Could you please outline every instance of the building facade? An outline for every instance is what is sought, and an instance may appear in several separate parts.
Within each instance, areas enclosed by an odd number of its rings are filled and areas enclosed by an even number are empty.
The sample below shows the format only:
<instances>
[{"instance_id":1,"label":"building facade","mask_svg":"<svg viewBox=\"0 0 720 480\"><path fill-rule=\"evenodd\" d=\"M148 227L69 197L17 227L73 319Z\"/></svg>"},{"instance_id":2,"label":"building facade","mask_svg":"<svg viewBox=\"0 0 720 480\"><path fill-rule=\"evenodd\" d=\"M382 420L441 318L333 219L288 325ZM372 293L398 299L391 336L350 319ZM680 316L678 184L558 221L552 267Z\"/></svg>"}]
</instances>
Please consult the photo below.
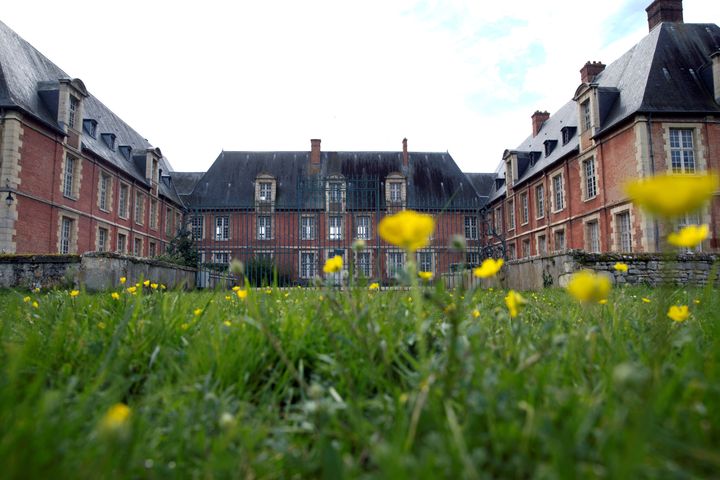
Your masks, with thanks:
<instances>
[{"instance_id":1,"label":"building facade","mask_svg":"<svg viewBox=\"0 0 720 480\"><path fill-rule=\"evenodd\" d=\"M508 258L515 259L570 249L582 249L589 252L656 252L662 250L665 235L680 224L710 224L710 237L699 249L717 252L720 227L720 198L717 193L708 207L670 225L651 217L630 203L623 187L628 181L663 173L698 173L720 169L720 28L714 24L683 24L682 0L657 0L648 7L649 34L620 58L606 66L600 62L588 62L581 70L580 84L570 101L552 115L537 110L532 116L532 133L516 149L506 150L488 194L486 239L495 244L504 236Z\"/></svg>"}]
</instances>

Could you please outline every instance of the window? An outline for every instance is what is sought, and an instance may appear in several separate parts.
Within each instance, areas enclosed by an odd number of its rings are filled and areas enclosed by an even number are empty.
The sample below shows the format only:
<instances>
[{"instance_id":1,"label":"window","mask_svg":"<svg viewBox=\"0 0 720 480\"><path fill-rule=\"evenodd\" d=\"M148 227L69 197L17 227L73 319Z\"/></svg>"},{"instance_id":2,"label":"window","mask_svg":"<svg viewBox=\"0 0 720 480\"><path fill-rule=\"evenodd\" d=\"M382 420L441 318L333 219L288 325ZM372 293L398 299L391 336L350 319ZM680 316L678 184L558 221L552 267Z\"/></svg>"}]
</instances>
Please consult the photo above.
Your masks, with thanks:
<instances>
[{"instance_id":1,"label":"window","mask_svg":"<svg viewBox=\"0 0 720 480\"><path fill-rule=\"evenodd\" d=\"M398 203L402 202L402 182L390 182L389 184L390 198L391 203Z\"/></svg>"},{"instance_id":2,"label":"window","mask_svg":"<svg viewBox=\"0 0 720 480\"><path fill-rule=\"evenodd\" d=\"M465 216L464 219L465 238L468 239L476 240L478 237L477 220L477 216Z\"/></svg>"},{"instance_id":3,"label":"window","mask_svg":"<svg viewBox=\"0 0 720 480\"><path fill-rule=\"evenodd\" d=\"M120 253L125 253L127 248L127 236L126 234L118 233L117 242L117 251Z\"/></svg>"},{"instance_id":4,"label":"window","mask_svg":"<svg viewBox=\"0 0 720 480\"><path fill-rule=\"evenodd\" d=\"M136 190L135 201L135 222L141 226L144 222L144 201L145 199L143 194Z\"/></svg>"},{"instance_id":5,"label":"window","mask_svg":"<svg viewBox=\"0 0 720 480\"><path fill-rule=\"evenodd\" d=\"M342 182L329 182L329 203L342 203Z\"/></svg>"},{"instance_id":6,"label":"window","mask_svg":"<svg viewBox=\"0 0 720 480\"><path fill-rule=\"evenodd\" d=\"M600 253L599 225L598 221L592 221L586 223L586 243L588 251L592 253Z\"/></svg>"},{"instance_id":7,"label":"window","mask_svg":"<svg viewBox=\"0 0 720 480\"><path fill-rule=\"evenodd\" d=\"M99 208L104 211L109 211L109 197L110 193L111 177L107 173L101 172L100 174L98 196L99 194Z\"/></svg>"},{"instance_id":8,"label":"window","mask_svg":"<svg viewBox=\"0 0 720 480\"><path fill-rule=\"evenodd\" d=\"M561 251L565 249L566 247L565 233L564 228L563 230L559 230L555 231L554 235L555 247L555 251Z\"/></svg>"},{"instance_id":9,"label":"window","mask_svg":"<svg viewBox=\"0 0 720 480\"><path fill-rule=\"evenodd\" d=\"M537 246L538 254L541 255L545 255L547 252L547 244L546 237L543 233L543 235L538 235L537 238Z\"/></svg>"},{"instance_id":10,"label":"window","mask_svg":"<svg viewBox=\"0 0 720 480\"><path fill-rule=\"evenodd\" d=\"M75 177L76 167L78 160L74 157L70 155L66 156L65 164L64 181L63 192L64 196L70 198L74 198L75 186Z\"/></svg>"},{"instance_id":11,"label":"window","mask_svg":"<svg viewBox=\"0 0 720 480\"><path fill-rule=\"evenodd\" d=\"M514 243L510 243L512 244L508 244L508 248L507 253L509 261L510 260L515 260L517 257L516 244Z\"/></svg>"},{"instance_id":12,"label":"window","mask_svg":"<svg viewBox=\"0 0 720 480\"><path fill-rule=\"evenodd\" d=\"M522 240L521 247L522 257L529 257L530 255L530 240L529 238Z\"/></svg>"},{"instance_id":13,"label":"window","mask_svg":"<svg viewBox=\"0 0 720 480\"><path fill-rule=\"evenodd\" d=\"M203 239L204 235L204 220L201 215L197 215L192 217L191 224L191 231L193 240L199 240Z\"/></svg>"},{"instance_id":14,"label":"window","mask_svg":"<svg viewBox=\"0 0 720 480\"><path fill-rule=\"evenodd\" d=\"M541 184L536 186L535 190L536 198L536 218L539 219L544 217L544 186L545 185Z\"/></svg>"},{"instance_id":15,"label":"window","mask_svg":"<svg viewBox=\"0 0 720 480\"><path fill-rule=\"evenodd\" d=\"M520 195L521 201L521 224L527 224L529 221L529 208L528 195L526 191Z\"/></svg>"},{"instance_id":16,"label":"window","mask_svg":"<svg viewBox=\"0 0 720 480\"><path fill-rule=\"evenodd\" d=\"M591 101L587 100L581 104L582 121L583 127L583 131L588 131L591 127L591 117L590 102Z\"/></svg>"},{"instance_id":17,"label":"window","mask_svg":"<svg viewBox=\"0 0 720 480\"><path fill-rule=\"evenodd\" d=\"M515 228L515 219L514 200L509 200L507 204L508 208L508 229L511 230Z\"/></svg>"},{"instance_id":18,"label":"window","mask_svg":"<svg viewBox=\"0 0 720 480\"><path fill-rule=\"evenodd\" d=\"M157 255L157 251L156 244L155 242L150 242L149 245L149 255L150 257L154 257Z\"/></svg>"},{"instance_id":19,"label":"window","mask_svg":"<svg viewBox=\"0 0 720 480\"><path fill-rule=\"evenodd\" d=\"M72 95L70 95L69 102L69 113L68 126L74 129L77 122L77 117L79 106L79 100Z\"/></svg>"},{"instance_id":20,"label":"window","mask_svg":"<svg viewBox=\"0 0 720 480\"><path fill-rule=\"evenodd\" d=\"M561 129L562 139L563 145L567 144L572 138L574 135L575 131L575 127L564 127Z\"/></svg>"},{"instance_id":21,"label":"window","mask_svg":"<svg viewBox=\"0 0 720 480\"><path fill-rule=\"evenodd\" d=\"M165 232L167 236L171 236L173 232L173 228L172 221L173 217L172 210L170 207L166 208L165 217Z\"/></svg>"},{"instance_id":22,"label":"window","mask_svg":"<svg viewBox=\"0 0 720 480\"><path fill-rule=\"evenodd\" d=\"M498 207L495 211L494 224L496 233L502 233L503 229L502 214L502 209Z\"/></svg>"},{"instance_id":23,"label":"window","mask_svg":"<svg viewBox=\"0 0 720 480\"><path fill-rule=\"evenodd\" d=\"M597 183L595 171L595 165L594 158L590 158L582 161L583 172L585 184L585 191L586 199L594 198L597 194Z\"/></svg>"},{"instance_id":24,"label":"window","mask_svg":"<svg viewBox=\"0 0 720 480\"><path fill-rule=\"evenodd\" d=\"M554 211L561 211L564 207L564 199L563 180L562 173L552 177L554 200Z\"/></svg>"},{"instance_id":25,"label":"window","mask_svg":"<svg viewBox=\"0 0 720 480\"><path fill-rule=\"evenodd\" d=\"M418 271L425 272L434 272L434 262L433 253L429 251L419 251L417 254L418 267Z\"/></svg>"},{"instance_id":26,"label":"window","mask_svg":"<svg viewBox=\"0 0 720 480\"><path fill-rule=\"evenodd\" d=\"M315 277L316 273L316 256L315 252L301 252L300 257L300 277L308 279Z\"/></svg>"},{"instance_id":27,"label":"window","mask_svg":"<svg viewBox=\"0 0 720 480\"><path fill-rule=\"evenodd\" d=\"M314 240L316 235L315 216L301 216L301 240Z\"/></svg>"},{"instance_id":28,"label":"window","mask_svg":"<svg viewBox=\"0 0 720 480\"><path fill-rule=\"evenodd\" d=\"M221 264L229 264L230 256L228 252L212 252L212 263Z\"/></svg>"},{"instance_id":29,"label":"window","mask_svg":"<svg viewBox=\"0 0 720 480\"><path fill-rule=\"evenodd\" d=\"M262 201L268 201L266 202L272 201L272 182L259 182L259 200Z\"/></svg>"},{"instance_id":30,"label":"window","mask_svg":"<svg viewBox=\"0 0 720 480\"><path fill-rule=\"evenodd\" d=\"M358 273L365 277L372 277L372 270L371 253L367 251L362 251L357 253L356 260L356 264Z\"/></svg>"},{"instance_id":31,"label":"window","mask_svg":"<svg viewBox=\"0 0 720 480\"><path fill-rule=\"evenodd\" d=\"M271 216L266 215L262 215L257 217L257 239L262 240L272 239L272 231L271 224L272 220Z\"/></svg>"},{"instance_id":32,"label":"window","mask_svg":"<svg viewBox=\"0 0 720 480\"><path fill-rule=\"evenodd\" d=\"M98 228L97 247L97 251L102 252L107 251L108 229L100 227Z\"/></svg>"},{"instance_id":33,"label":"window","mask_svg":"<svg viewBox=\"0 0 720 480\"><path fill-rule=\"evenodd\" d=\"M158 203L156 199L151 199L150 204L150 228L154 229L158 229Z\"/></svg>"},{"instance_id":34,"label":"window","mask_svg":"<svg viewBox=\"0 0 720 480\"><path fill-rule=\"evenodd\" d=\"M121 184L119 191L119 198L118 213L121 218L128 219L128 210L129 190L129 186L126 184Z\"/></svg>"},{"instance_id":35,"label":"window","mask_svg":"<svg viewBox=\"0 0 720 480\"><path fill-rule=\"evenodd\" d=\"M341 240L343 237L343 216L329 216L329 240Z\"/></svg>"},{"instance_id":36,"label":"window","mask_svg":"<svg viewBox=\"0 0 720 480\"><path fill-rule=\"evenodd\" d=\"M670 128L669 132L670 136L670 142L671 164L673 173L695 173L695 159L693 143L693 129L687 129Z\"/></svg>"},{"instance_id":37,"label":"window","mask_svg":"<svg viewBox=\"0 0 720 480\"><path fill-rule=\"evenodd\" d=\"M60 254L69 254L71 251L72 238L73 234L74 220L70 218L66 217L62 217L61 221L60 244Z\"/></svg>"},{"instance_id":38,"label":"window","mask_svg":"<svg viewBox=\"0 0 720 480\"><path fill-rule=\"evenodd\" d=\"M514 184L515 178L512 161L513 160L510 160L506 162L506 177L508 185L508 186L512 186Z\"/></svg>"},{"instance_id":39,"label":"window","mask_svg":"<svg viewBox=\"0 0 720 480\"><path fill-rule=\"evenodd\" d=\"M388 252L388 275L392 277L396 276L403 270L404 266L404 252Z\"/></svg>"},{"instance_id":40,"label":"window","mask_svg":"<svg viewBox=\"0 0 720 480\"><path fill-rule=\"evenodd\" d=\"M143 242L141 238L135 238L134 241L134 256L138 257L142 256L142 250Z\"/></svg>"},{"instance_id":41,"label":"window","mask_svg":"<svg viewBox=\"0 0 720 480\"><path fill-rule=\"evenodd\" d=\"M153 182L158 183L159 178L159 172L158 163L157 159L153 158L152 163L152 168L151 177Z\"/></svg>"},{"instance_id":42,"label":"window","mask_svg":"<svg viewBox=\"0 0 720 480\"><path fill-rule=\"evenodd\" d=\"M629 210L621 213L616 216L616 224L618 235L617 239L618 245L618 250L621 252L632 252L631 222Z\"/></svg>"},{"instance_id":43,"label":"window","mask_svg":"<svg viewBox=\"0 0 720 480\"><path fill-rule=\"evenodd\" d=\"M175 227L176 231L178 231L182 229L182 216L180 211L176 211L175 214Z\"/></svg>"},{"instance_id":44,"label":"window","mask_svg":"<svg viewBox=\"0 0 720 480\"><path fill-rule=\"evenodd\" d=\"M215 240L229 240L229 216L216 216L215 219Z\"/></svg>"},{"instance_id":45,"label":"window","mask_svg":"<svg viewBox=\"0 0 720 480\"><path fill-rule=\"evenodd\" d=\"M356 219L356 238L359 239L369 240L371 237L371 233L370 216L357 216Z\"/></svg>"},{"instance_id":46,"label":"window","mask_svg":"<svg viewBox=\"0 0 720 480\"><path fill-rule=\"evenodd\" d=\"M480 253L476 251L468 251L466 254L466 263L467 267L474 267L480 264Z\"/></svg>"},{"instance_id":47,"label":"window","mask_svg":"<svg viewBox=\"0 0 720 480\"><path fill-rule=\"evenodd\" d=\"M545 152L545 156L547 157L551 155L551 154L554 150L557 144L557 140L546 140L544 143Z\"/></svg>"}]
</instances>

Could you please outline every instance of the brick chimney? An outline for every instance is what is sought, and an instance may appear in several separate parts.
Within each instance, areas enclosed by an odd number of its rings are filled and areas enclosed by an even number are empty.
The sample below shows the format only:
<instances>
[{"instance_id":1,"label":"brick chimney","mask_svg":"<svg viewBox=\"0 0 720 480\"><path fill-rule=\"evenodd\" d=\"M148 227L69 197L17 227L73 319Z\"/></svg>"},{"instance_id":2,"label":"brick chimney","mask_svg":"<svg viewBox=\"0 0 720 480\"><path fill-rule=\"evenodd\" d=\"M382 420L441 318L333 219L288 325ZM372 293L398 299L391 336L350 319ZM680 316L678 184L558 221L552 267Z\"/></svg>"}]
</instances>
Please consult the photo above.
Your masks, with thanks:
<instances>
[{"instance_id":1,"label":"brick chimney","mask_svg":"<svg viewBox=\"0 0 720 480\"><path fill-rule=\"evenodd\" d=\"M656 0L646 8L648 19L649 30L651 30L657 25L663 22L683 22L683 13L682 0Z\"/></svg>"},{"instance_id":2,"label":"brick chimney","mask_svg":"<svg viewBox=\"0 0 720 480\"><path fill-rule=\"evenodd\" d=\"M581 82L586 84L590 83L594 80L595 76L602 72L605 69L606 65L599 61L595 62L595 61L592 62L588 61L583 67L580 71L581 75Z\"/></svg>"},{"instance_id":3,"label":"brick chimney","mask_svg":"<svg viewBox=\"0 0 720 480\"><path fill-rule=\"evenodd\" d=\"M319 166L321 162L321 139L311 139L311 143L310 162L311 166Z\"/></svg>"},{"instance_id":4,"label":"brick chimney","mask_svg":"<svg viewBox=\"0 0 720 480\"><path fill-rule=\"evenodd\" d=\"M403 143L403 150L402 154L403 158L403 166L408 166L409 162L408 150L407 145L407 138L403 138L402 145Z\"/></svg>"},{"instance_id":5,"label":"brick chimney","mask_svg":"<svg viewBox=\"0 0 720 480\"><path fill-rule=\"evenodd\" d=\"M537 110L531 117L532 121L532 125L533 137L537 136L544 122L549 119L550 115L547 111L541 111Z\"/></svg>"}]
</instances>

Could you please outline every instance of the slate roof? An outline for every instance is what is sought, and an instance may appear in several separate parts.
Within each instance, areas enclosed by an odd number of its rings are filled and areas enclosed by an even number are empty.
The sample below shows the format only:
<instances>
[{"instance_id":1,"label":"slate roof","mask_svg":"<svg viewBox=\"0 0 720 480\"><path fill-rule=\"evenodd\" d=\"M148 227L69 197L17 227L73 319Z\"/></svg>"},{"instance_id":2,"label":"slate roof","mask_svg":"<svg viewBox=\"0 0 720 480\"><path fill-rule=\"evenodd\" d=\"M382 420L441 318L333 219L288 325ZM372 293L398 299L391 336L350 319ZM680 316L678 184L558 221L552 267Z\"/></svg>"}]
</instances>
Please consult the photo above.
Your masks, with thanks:
<instances>
[{"instance_id":1,"label":"slate roof","mask_svg":"<svg viewBox=\"0 0 720 480\"><path fill-rule=\"evenodd\" d=\"M335 176L341 176L346 183L347 209L375 208L379 196L379 208L385 208L384 182L389 173L400 172L407 180L407 207L412 208L424 208L439 209L447 205L451 208L466 209L480 208L480 200L470 181L460 170L448 153L409 152L407 168L402 163L402 152L321 152L321 163L318 172L309 172L310 151L289 151L285 152L222 152L202 178L197 183L187 202L190 208L250 208L254 206L255 179L260 174L268 174L276 179L277 185L275 204L277 209L324 209L325 181Z\"/></svg>"},{"instance_id":2,"label":"slate roof","mask_svg":"<svg viewBox=\"0 0 720 480\"><path fill-rule=\"evenodd\" d=\"M48 59L6 25L0 21L0 107L21 110L57 132L63 133L56 116L49 108L38 91L38 87L50 88L61 79L70 79L71 77ZM83 100L84 118L97 120L96 139L84 131L82 138L82 148L93 153L129 176L142 185L149 186L144 174L132 160L127 160L117 146L128 144L136 154L153 148L149 142L116 115L94 96L90 95ZM170 181L159 182L159 194L182 206L181 201ZM115 150L110 149L101 137L101 133L112 133L116 135ZM159 164L165 174L173 171L168 160L163 157Z\"/></svg>"},{"instance_id":3,"label":"slate roof","mask_svg":"<svg viewBox=\"0 0 720 480\"><path fill-rule=\"evenodd\" d=\"M487 200L492 190L496 174L494 173L470 173L466 172L465 174L468 178L484 204Z\"/></svg>"}]
</instances>

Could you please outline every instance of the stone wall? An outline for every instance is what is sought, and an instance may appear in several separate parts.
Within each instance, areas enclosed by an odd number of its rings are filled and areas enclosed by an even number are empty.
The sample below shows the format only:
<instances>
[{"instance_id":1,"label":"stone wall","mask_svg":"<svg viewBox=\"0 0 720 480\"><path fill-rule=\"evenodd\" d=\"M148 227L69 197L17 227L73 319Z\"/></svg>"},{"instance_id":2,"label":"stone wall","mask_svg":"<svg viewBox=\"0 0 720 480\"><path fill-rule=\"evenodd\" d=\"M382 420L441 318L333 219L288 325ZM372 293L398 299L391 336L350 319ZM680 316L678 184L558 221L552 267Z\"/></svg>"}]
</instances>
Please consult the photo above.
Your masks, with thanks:
<instances>
[{"instance_id":1,"label":"stone wall","mask_svg":"<svg viewBox=\"0 0 720 480\"><path fill-rule=\"evenodd\" d=\"M129 285L145 279L164 284L169 288L193 288L195 284L196 269L153 260L132 257L109 253L88 253L81 256L75 255L0 255L0 288L14 288L31 289L36 287L45 288L58 288L82 287L90 291L102 291L119 286L119 277L126 277Z\"/></svg>"}]
</instances>

